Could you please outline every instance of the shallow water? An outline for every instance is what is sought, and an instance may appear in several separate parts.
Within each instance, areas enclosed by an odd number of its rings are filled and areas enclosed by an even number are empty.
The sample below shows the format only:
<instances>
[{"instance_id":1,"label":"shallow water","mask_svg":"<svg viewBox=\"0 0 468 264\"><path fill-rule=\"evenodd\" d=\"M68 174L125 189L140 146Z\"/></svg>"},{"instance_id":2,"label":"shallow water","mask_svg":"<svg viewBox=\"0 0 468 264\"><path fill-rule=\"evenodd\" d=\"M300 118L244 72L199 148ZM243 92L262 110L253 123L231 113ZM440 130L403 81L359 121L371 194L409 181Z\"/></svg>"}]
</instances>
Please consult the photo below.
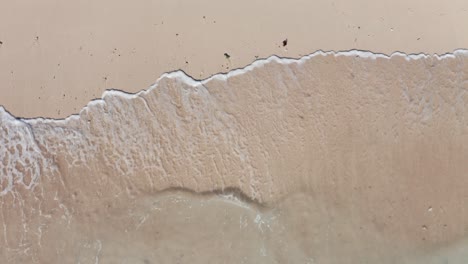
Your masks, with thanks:
<instances>
[{"instance_id":1,"label":"shallow water","mask_svg":"<svg viewBox=\"0 0 468 264\"><path fill-rule=\"evenodd\" d=\"M91 101L79 114L63 120L41 119L17 119L0 107L1 207L0 257L7 263L264 263L420 263L447 261L463 263L468 214L464 208L467 201L468 173L468 70L466 53L461 51L444 57L395 55L391 57L359 52L316 54L297 60L272 58L255 62L249 67L197 82L181 72L165 74L150 88L137 94L109 91L99 100Z\"/></svg>"}]
</instances>

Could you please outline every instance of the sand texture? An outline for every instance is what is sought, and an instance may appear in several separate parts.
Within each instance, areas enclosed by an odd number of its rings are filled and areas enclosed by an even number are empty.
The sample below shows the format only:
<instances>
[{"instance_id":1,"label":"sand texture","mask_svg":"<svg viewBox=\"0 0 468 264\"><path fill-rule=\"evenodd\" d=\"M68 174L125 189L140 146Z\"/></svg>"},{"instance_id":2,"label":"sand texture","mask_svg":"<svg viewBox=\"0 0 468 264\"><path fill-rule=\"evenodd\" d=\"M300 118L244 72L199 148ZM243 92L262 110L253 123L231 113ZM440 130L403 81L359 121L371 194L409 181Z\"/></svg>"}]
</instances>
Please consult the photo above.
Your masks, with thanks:
<instances>
[{"instance_id":1,"label":"sand texture","mask_svg":"<svg viewBox=\"0 0 468 264\"><path fill-rule=\"evenodd\" d=\"M245 68L196 82L180 71L162 75L152 87L135 95L114 91L105 92L102 98L91 102L76 115L63 119L17 119L0 107L0 180L0 257L3 263L467 263L468 198L468 53L461 50L445 56L409 56L397 53L390 57L363 52L317 53L295 60L273 57L257 61Z\"/></svg>"},{"instance_id":2,"label":"sand texture","mask_svg":"<svg viewBox=\"0 0 468 264\"><path fill-rule=\"evenodd\" d=\"M148 87L165 72L181 69L196 79L203 79L219 72L228 72L235 68L244 67L257 58L266 58L271 55L298 58L317 50L336 51L355 49L388 54L395 52L441 54L468 47L468 0L332 0L291 0L285 1L253 0L220 1L208 0L143 0L135 1L113 0L3 0L0 11L0 103L17 117L44 117L63 118L79 112L90 100L100 97L104 90L112 88L134 93ZM228 60L223 53L230 54ZM287 46L282 45L287 38Z\"/></svg>"}]
</instances>

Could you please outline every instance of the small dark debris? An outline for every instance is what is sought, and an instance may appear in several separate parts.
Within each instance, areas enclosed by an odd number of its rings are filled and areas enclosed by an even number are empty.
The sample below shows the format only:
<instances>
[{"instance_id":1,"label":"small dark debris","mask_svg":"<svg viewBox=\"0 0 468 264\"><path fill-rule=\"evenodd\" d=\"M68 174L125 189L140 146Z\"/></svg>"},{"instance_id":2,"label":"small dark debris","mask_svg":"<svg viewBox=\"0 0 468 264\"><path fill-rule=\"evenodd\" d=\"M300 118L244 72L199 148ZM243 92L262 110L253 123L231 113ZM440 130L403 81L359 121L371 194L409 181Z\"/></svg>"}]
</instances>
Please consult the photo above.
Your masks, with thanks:
<instances>
[{"instance_id":1,"label":"small dark debris","mask_svg":"<svg viewBox=\"0 0 468 264\"><path fill-rule=\"evenodd\" d=\"M206 16L203 16L203 19L206 19Z\"/></svg>"},{"instance_id":2,"label":"small dark debris","mask_svg":"<svg viewBox=\"0 0 468 264\"><path fill-rule=\"evenodd\" d=\"M0 45L4 44L3 43L3 41L0 41Z\"/></svg>"},{"instance_id":3,"label":"small dark debris","mask_svg":"<svg viewBox=\"0 0 468 264\"><path fill-rule=\"evenodd\" d=\"M177 34L176 32L176 36L179 36L178 32Z\"/></svg>"},{"instance_id":4,"label":"small dark debris","mask_svg":"<svg viewBox=\"0 0 468 264\"><path fill-rule=\"evenodd\" d=\"M216 23L216 21L213 21L213 23Z\"/></svg>"},{"instance_id":5,"label":"small dark debris","mask_svg":"<svg viewBox=\"0 0 468 264\"><path fill-rule=\"evenodd\" d=\"M190 62L186 61L184 62L187 64Z\"/></svg>"},{"instance_id":6,"label":"small dark debris","mask_svg":"<svg viewBox=\"0 0 468 264\"><path fill-rule=\"evenodd\" d=\"M358 30L359 29L362 27L358 26Z\"/></svg>"},{"instance_id":7,"label":"small dark debris","mask_svg":"<svg viewBox=\"0 0 468 264\"><path fill-rule=\"evenodd\" d=\"M102 78L105 80L109 79L107 77L107 76Z\"/></svg>"},{"instance_id":8,"label":"small dark debris","mask_svg":"<svg viewBox=\"0 0 468 264\"><path fill-rule=\"evenodd\" d=\"M417 40L420 40L420 38L417 38Z\"/></svg>"},{"instance_id":9,"label":"small dark debris","mask_svg":"<svg viewBox=\"0 0 468 264\"><path fill-rule=\"evenodd\" d=\"M228 59L231 57L228 53L224 53L225 58Z\"/></svg>"},{"instance_id":10,"label":"small dark debris","mask_svg":"<svg viewBox=\"0 0 468 264\"><path fill-rule=\"evenodd\" d=\"M257 59L260 57L257 55L254 57Z\"/></svg>"},{"instance_id":11,"label":"small dark debris","mask_svg":"<svg viewBox=\"0 0 468 264\"><path fill-rule=\"evenodd\" d=\"M287 46L288 43L288 39L286 39L282 41L282 43L283 47Z\"/></svg>"},{"instance_id":12,"label":"small dark debris","mask_svg":"<svg viewBox=\"0 0 468 264\"><path fill-rule=\"evenodd\" d=\"M35 38L37 42L39 40L39 36L37 36Z\"/></svg>"}]
</instances>

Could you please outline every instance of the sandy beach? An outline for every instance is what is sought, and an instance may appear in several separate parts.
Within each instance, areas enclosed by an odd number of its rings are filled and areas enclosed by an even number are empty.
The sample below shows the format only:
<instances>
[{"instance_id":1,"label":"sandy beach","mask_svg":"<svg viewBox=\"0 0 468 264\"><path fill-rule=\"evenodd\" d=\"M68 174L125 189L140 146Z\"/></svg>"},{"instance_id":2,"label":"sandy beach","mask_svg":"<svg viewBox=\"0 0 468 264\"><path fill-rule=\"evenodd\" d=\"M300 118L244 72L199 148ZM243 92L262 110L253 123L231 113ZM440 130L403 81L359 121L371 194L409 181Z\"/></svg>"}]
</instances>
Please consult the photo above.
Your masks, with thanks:
<instances>
[{"instance_id":1,"label":"sandy beach","mask_svg":"<svg viewBox=\"0 0 468 264\"><path fill-rule=\"evenodd\" d=\"M181 69L196 79L203 79L213 74L248 65L258 58L265 58L272 55L297 58L317 50L336 51L355 49L390 54L394 52L441 54L468 47L468 33L465 27L468 8L466 1L376 1L361 0L347 1L258 1L238 1L234 3L207 0L195 1L140 1L136 4L123 1L66 1L52 0L36 1L10 1L0 12L0 103L16 116L25 117L64 117L77 112L91 100L100 97L105 89L116 89L133 92L148 88L165 72ZM282 45L287 38L287 46ZM227 60L224 53L230 54Z\"/></svg>"},{"instance_id":2,"label":"sandy beach","mask_svg":"<svg viewBox=\"0 0 468 264\"><path fill-rule=\"evenodd\" d=\"M142 1L136 4L122 1L27 1L9 2L0 14L0 263L401 263L410 264L467 263L468 199L468 110L468 31L468 2L404 1L385 2L357 1L280 2Z\"/></svg>"}]
</instances>

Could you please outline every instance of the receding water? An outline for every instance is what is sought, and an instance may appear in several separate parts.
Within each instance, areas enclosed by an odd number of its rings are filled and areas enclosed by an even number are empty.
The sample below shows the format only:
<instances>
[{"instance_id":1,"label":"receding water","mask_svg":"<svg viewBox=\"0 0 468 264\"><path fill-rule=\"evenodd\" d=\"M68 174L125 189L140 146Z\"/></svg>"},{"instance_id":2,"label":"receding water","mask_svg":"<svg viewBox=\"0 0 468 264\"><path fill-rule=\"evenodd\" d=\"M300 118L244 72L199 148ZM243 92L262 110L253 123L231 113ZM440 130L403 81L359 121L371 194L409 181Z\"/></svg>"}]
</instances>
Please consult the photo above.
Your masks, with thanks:
<instances>
[{"instance_id":1,"label":"receding water","mask_svg":"<svg viewBox=\"0 0 468 264\"><path fill-rule=\"evenodd\" d=\"M100 100L92 101L77 114L62 120L42 119L17 119L0 106L0 259L5 263L361 263L464 263L468 210L464 210L468 197L468 68L466 52L461 51L444 56L394 55L390 57L354 51L345 53L316 53L298 60L272 58L258 61L248 67L201 81L195 81L181 72L165 74L149 89L136 94L108 90Z\"/></svg>"}]
</instances>

